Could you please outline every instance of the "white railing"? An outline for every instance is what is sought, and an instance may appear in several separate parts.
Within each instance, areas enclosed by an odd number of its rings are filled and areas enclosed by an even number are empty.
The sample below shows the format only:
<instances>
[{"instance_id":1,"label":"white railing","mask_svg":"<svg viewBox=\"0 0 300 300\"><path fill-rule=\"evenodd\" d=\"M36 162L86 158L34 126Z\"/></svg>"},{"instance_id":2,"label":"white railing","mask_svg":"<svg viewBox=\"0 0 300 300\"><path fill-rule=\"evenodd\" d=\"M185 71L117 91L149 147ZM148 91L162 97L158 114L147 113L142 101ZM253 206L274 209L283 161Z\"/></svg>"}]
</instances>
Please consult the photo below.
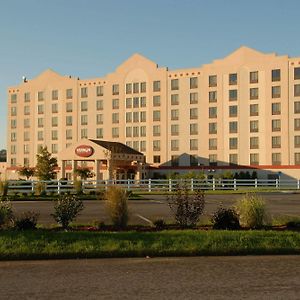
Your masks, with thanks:
<instances>
[{"instance_id":1,"label":"white railing","mask_svg":"<svg viewBox=\"0 0 300 300\"><path fill-rule=\"evenodd\" d=\"M131 191L150 192L172 192L180 185L184 184L192 191L199 189L206 190L242 190L251 189L290 190L300 190L300 180L281 180L277 179L273 180L261 179L182 179L155 179L133 180L127 179L129 180L113 180L91 181L93 180L82 181L82 188L84 192L98 191L107 189L108 186L117 185ZM40 181L25 181L18 180L16 181L8 181L8 194L19 193L34 193L39 182ZM52 180L54 181L43 181L45 187L45 191L51 193L74 192L75 190L73 181Z\"/></svg>"}]
</instances>

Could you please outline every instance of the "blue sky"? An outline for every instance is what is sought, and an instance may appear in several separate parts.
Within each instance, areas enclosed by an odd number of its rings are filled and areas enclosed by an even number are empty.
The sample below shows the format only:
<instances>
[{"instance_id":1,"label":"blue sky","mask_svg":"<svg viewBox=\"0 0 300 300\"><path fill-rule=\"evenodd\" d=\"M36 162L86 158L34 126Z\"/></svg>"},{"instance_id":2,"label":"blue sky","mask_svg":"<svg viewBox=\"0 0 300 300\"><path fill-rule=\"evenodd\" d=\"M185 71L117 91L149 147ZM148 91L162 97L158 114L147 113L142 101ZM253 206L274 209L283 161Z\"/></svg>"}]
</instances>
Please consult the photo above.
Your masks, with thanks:
<instances>
[{"instance_id":1,"label":"blue sky","mask_svg":"<svg viewBox=\"0 0 300 300\"><path fill-rule=\"evenodd\" d=\"M134 53L139 52L162 66L166 66L172 69L197 66L208 63L217 58L222 58L242 45L248 46L264 52L272 52L300 57L299 21L300 1L296 0L216 0L212 1L204 0L104 0L25 0L0 0L0 148L6 148L7 98L7 87L19 84L23 75L33 78L45 69L50 68L64 75L73 75L82 78L101 76L114 71L116 67Z\"/></svg>"}]
</instances>

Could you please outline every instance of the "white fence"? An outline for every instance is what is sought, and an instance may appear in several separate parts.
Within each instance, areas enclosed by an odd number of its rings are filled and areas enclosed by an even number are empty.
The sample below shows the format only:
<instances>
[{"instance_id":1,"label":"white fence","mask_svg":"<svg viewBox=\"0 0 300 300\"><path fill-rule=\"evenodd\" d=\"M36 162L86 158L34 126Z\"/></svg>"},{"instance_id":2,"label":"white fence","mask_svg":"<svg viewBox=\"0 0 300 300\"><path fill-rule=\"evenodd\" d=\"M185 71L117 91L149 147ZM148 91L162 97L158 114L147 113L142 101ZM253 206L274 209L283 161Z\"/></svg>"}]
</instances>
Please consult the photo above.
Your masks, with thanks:
<instances>
[{"instance_id":1,"label":"white fence","mask_svg":"<svg viewBox=\"0 0 300 300\"><path fill-rule=\"evenodd\" d=\"M131 191L150 192L172 192L177 188L179 184L185 184L191 191L199 189L204 190L239 190L252 189L289 190L300 190L300 180L281 180L277 179L273 180L249 179L207 179L203 180L199 179L146 179L144 180L117 180L95 181L88 180L86 181L82 181L82 188L84 192L94 192L105 189L109 186L113 185L117 185ZM51 181L44 181L46 192L53 193L71 192L75 191L73 181L66 181L55 180ZM8 194L19 193L33 193L38 182L39 181L9 181L8 186Z\"/></svg>"}]
</instances>

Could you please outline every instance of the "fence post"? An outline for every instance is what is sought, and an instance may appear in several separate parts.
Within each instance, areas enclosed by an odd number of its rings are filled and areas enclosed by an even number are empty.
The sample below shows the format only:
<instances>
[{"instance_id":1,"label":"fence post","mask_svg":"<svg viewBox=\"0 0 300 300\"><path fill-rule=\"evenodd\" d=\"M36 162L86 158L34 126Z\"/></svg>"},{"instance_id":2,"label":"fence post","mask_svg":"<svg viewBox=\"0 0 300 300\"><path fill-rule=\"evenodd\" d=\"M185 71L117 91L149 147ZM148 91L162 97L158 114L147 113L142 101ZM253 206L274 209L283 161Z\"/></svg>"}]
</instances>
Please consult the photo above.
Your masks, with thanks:
<instances>
[{"instance_id":1,"label":"fence post","mask_svg":"<svg viewBox=\"0 0 300 300\"><path fill-rule=\"evenodd\" d=\"M31 189L34 194L34 181L32 179L31 184Z\"/></svg>"},{"instance_id":2,"label":"fence post","mask_svg":"<svg viewBox=\"0 0 300 300\"><path fill-rule=\"evenodd\" d=\"M235 192L237 189L237 185L236 178L234 178L234 188Z\"/></svg>"},{"instance_id":3,"label":"fence post","mask_svg":"<svg viewBox=\"0 0 300 300\"><path fill-rule=\"evenodd\" d=\"M60 194L60 182L61 181L57 180L57 193Z\"/></svg>"},{"instance_id":4,"label":"fence post","mask_svg":"<svg viewBox=\"0 0 300 300\"><path fill-rule=\"evenodd\" d=\"M213 178L213 192L215 189L215 178Z\"/></svg>"},{"instance_id":5,"label":"fence post","mask_svg":"<svg viewBox=\"0 0 300 300\"><path fill-rule=\"evenodd\" d=\"M278 183L278 179L276 179L276 186L277 190L279 186Z\"/></svg>"},{"instance_id":6,"label":"fence post","mask_svg":"<svg viewBox=\"0 0 300 300\"><path fill-rule=\"evenodd\" d=\"M130 179L127 179L127 189L129 192L130 188Z\"/></svg>"},{"instance_id":7,"label":"fence post","mask_svg":"<svg viewBox=\"0 0 300 300\"><path fill-rule=\"evenodd\" d=\"M191 180L191 191L194 191L194 181L192 177Z\"/></svg>"},{"instance_id":8,"label":"fence post","mask_svg":"<svg viewBox=\"0 0 300 300\"><path fill-rule=\"evenodd\" d=\"M258 181L256 177L255 182L255 188L259 187L258 186Z\"/></svg>"},{"instance_id":9,"label":"fence post","mask_svg":"<svg viewBox=\"0 0 300 300\"><path fill-rule=\"evenodd\" d=\"M169 182L169 192L173 191L172 190L172 180L170 177Z\"/></svg>"},{"instance_id":10,"label":"fence post","mask_svg":"<svg viewBox=\"0 0 300 300\"><path fill-rule=\"evenodd\" d=\"M148 181L148 192L151 192L151 177Z\"/></svg>"},{"instance_id":11,"label":"fence post","mask_svg":"<svg viewBox=\"0 0 300 300\"><path fill-rule=\"evenodd\" d=\"M300 180L298 178L297 183L297 189L299 189L300 187Z\"/></svg>"}]
</instances>

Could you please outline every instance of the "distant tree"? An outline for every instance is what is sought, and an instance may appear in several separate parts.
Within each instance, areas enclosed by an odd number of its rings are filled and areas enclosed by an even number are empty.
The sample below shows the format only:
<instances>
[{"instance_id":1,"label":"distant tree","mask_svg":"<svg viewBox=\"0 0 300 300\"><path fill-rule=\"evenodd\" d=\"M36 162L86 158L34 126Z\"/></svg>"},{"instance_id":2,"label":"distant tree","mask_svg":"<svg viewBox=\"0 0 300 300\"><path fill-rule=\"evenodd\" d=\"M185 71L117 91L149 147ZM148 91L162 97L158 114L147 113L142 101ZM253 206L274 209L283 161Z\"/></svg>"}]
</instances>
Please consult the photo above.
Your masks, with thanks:
<instances>
[{"instance_id":1,"label":"distant tree","mask_svg":"<svg viewBox=\"0 0 300 300\"><path fill-rule=\"evenodd\" d=\"M94 172L92 172L89 168L85 167L86 168L78 168L74 170L74 174L78 176L83 180L88 180L86 179L91 178L95 176Z\"/></svg>"},{"instance_id":2,"label":"distant tree","mask_svg":"<svg viewBox=\"0 0 300 300\"><path fill-rule=\"evenodd\" d=\"M35 174L35 169L31 167L23 166L25 167L21 167L18 171L19 175L21 176L25 176L27 180Z\"/></svg>"},{"instance_id":3,"label":"distant tree","mask_svg":"<svg viewBox=\"0 0 300 300\"><path fill-rule=\"evenodd\" d=\"M56 172L57 163L57 159L53 157L51 157L51 153L47 150L47 147L41 147L36 157L37 157L37 164L35 170L35 174L38 178L40 180L50 180L55 178Z\"/></svg>"}]
</instances>

